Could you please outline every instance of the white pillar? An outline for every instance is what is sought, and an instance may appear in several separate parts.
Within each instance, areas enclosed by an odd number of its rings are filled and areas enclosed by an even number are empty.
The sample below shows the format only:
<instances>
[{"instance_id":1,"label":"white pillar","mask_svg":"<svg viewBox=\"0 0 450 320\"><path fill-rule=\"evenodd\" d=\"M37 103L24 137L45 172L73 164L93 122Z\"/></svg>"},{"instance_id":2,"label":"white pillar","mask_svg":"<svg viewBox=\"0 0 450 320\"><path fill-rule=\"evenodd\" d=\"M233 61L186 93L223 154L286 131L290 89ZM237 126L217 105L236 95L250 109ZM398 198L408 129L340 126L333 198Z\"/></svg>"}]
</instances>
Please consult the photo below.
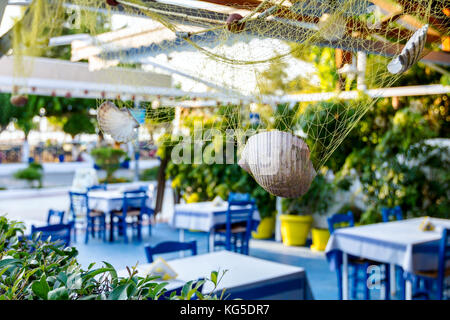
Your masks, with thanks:
<instances>
[{"instance_id":1,"label":"white pillar","mask_svg":"<svg viewBox=\"0 0 450 320\"><path fill-rule=\"evenodd\" d=\"M367 88L365 81L365 74L366 70L367 58L366 53L364 52L359 51L357 54L357 89L360 90L366 90Z\"/></svg>"},{"instance_id":2,"label":"white pillar","mask_svg":"<svg viewBox=\"0 0 450 320\"><path fill-rule=\"evenodd\" d=\"M175 116L173 122L173 134L178 134L180 130L181 118L181 111L182 111L181 107L177 106L175 108Z\"/></svg>"},{"instance_id":3,"label":"white pillar","mask_svg":"<svg viewBox=\"0 0 450 320\"><path fill-rule=\"evenodd\" d=\"M26 163L28 163L29 155L30 155L30 151L29 144L27 140L25 140L22 146L22 151L21 162Z\"/></svg>"},{"instance_id":4,"label":"white pillar","mask_svg":"<svg viewBox=\"0 0 450 320\"><path fill-rule=\"evenodd\" d=\"M277 197L276 200L276 204L277 214L276 218L275 235L275 240L280 242L282 241L281 230L281 224L280 217L282 213L282 207L281 203L282 199L281 197Z\"/></svg>"}]
</instances>

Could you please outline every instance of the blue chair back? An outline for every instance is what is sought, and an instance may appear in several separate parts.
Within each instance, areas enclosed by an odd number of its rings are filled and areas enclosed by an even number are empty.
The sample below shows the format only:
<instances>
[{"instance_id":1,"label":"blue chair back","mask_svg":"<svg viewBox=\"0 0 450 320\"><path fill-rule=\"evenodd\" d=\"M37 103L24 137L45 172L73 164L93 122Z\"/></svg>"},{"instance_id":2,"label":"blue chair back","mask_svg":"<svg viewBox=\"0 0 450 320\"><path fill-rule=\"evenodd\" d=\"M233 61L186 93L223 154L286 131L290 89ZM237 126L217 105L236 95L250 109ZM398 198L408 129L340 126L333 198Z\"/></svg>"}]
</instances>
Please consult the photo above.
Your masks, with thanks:
<instances>
[{"instance_id":1,"label":"blue chair back","mask_svg":"<svg viewBox=\"0 0 450 320\"><path fill-rule=\"evenodd\" d=\"M125 191L123 194L123 216L126 217L127 211L132 208L140 208L141 214L143 214L147 212L147 208L146 204L148 197L145 189L140 188L136 190Z\"/></svg>"},{"instance_id":2,"label":"blue chair back","mask_svg":"<svg viewBox=\"0 0 450 320\"><path fill-rule=\"evenodd\" d=\"M438 299L443 301L444 292L449 288L446 285L446 277L447 261L450 260L450 229L444 228L442 234L441 242L440 242L438 258L439 258L438 267L438 281L437 285L438 293Z\"/></svg>"},{"instance_id":3,"label":"blue chair back","mask_svg":"<svg viewBox=\"0 0 450 320\"><path fill-rule=\"evenodd\" d=\"M346 227L353 227L354 225L354 217L352 212L348 211L347 213L343 214L338 213L333 215L327 219L330 234L333 234L336 229L344 227L343 224L346 224ZM336 225L340 225L341 226L336 226Z\"/></svg>"},{"instance_id":4,"label":"blue chair back","mask_svg":"<svg viewBox=\"0 0 450 320\"><path fill-rule=\"evenodd\" d=\"M383 222L388 222L392 220L403 220L403 216L402 211L400 206L397 206L393 208L382 208L382 218Z\"/></svg>"},{"instance_id":5,"label":"blue chair back","mask_svg":"<svg viewBox=\"0 0 450 320\"><path fill-rule=\"evenodd\" d=\"M87 193L75 192L69 191L70 205L70 211L73 220L76 220L76 217L85 214L87 215L88 213L89 204L88 197Z\"/></svg>"},{"instance_id":6,"label":"blue chair back","mask_svg":"<svg viewBox=\"0 0 450 320\"><path fill-rule=\"evenodd\" d=\"M153 247L149 246L145 246L145 251L147 258L148 262L151 263L154 261L153 254L161 254L181 251L190 250L193 255L197 255L197 241L184 242L180 242L168 241L166 242L162 242Z\"/></svg>"},{"instance_id":7,"label":"blue chair back","mask_svg":"<svg viewBox=\"0 0 450 320\"><path fill-rule=\"evenodd\" d=\"M31 232L32 237L36 233L40 232L41 234L39 238L44 241L51 237L50 242L56 242L59 244L63 244L66 248L66 246L70 246L71 235L71 231L73 227L73 222L66 224L56 224L47 226L39 227L32 225Z\"/></svg>"},{"instance_id":8,"label":"blue chair back","mask_svg":"<svg viewBox=\"0 0 450 320\"><path fill-rule=\"evenodd\" d=\"M48 211L47 222L48 225L52 224L52 218L56 218L57 220L56 224L62 224L64 219L65 211L51 209ZM54 222L53 224L55 224Z\"/></svg>"},{"instance_id":9,"label":"blue chair back","mask_svg":"<svg viewBox=\"0 0 450 320\"><path fill-rule=\"evenodd\" d=\"M90 191L97 190L101 190L106 191L107 189L107 187L106 182L105 184L95 185L88 187L87 189L88 193Z\"/></svg>"},{"instance_id":10,"label":"blue chair back","mask_svg":"<svg viewBox=\"0 0 450 320\"><path fill-rule=\"evenodd\" d=\"M245 248L244 253L248 253L248 249L247 247L250 236L253 226L253 214L256 208L255 200L252 200L249 194L240 194L230 193L228 201L228 206L226 214L226 233L225 246L226 250L231 250L232 227L234 223L239 223L246 222L245 240L244 238Z\"/></svg>"},{"instance_id":11,"label":"blue chair back","mask_svg":"<svg viewBox=\"0 0 450 320\"><path fill-rule=\"evenodd\" d=\"M228 198L228 202L248 201L252 200L250 194L246 193L236 193L230 192Z\"/></svg>"}]
</instances>

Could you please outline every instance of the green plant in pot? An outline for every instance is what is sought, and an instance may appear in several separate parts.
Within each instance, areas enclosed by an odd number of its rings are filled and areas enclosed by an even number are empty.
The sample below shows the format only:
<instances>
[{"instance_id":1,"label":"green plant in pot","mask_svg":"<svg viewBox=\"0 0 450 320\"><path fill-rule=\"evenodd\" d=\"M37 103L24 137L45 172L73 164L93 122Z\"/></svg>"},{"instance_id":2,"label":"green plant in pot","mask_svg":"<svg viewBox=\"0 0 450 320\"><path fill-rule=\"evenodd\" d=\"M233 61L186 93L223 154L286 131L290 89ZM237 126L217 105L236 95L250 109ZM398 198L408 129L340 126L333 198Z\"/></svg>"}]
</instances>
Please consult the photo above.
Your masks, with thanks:
<instances>
[{"instance_id":1,"label":"green plant in pot","mask_svg":"<svg viewBox=\"0 0 450 320\"><path fill-rule=\"evenodd\" d=\"M14 178L21 180L26 180L31 188L34 186L34 182L37 182L38 186L38 188L42 188L43 169L42 165L38 163L30 163L28 167L24 169L18 170L18 171L14 173Z\"/></svg>"},{"instance_id":2,"label":"green plant in pot","mask_svg":"<svg viewBox=\"0 0 450 320\"><path fill-rule=\"evenodd\" d=\"M281 232L284 245L291 246L301 246L305 244L313 222L312 214L315 213L325 214L333 198L336 188L334 184L327 181L326 177L322 174L318 174L311 184L310 188L306 194L299 198L293 199L283 199L282 204L282 208L283 214L280 218L281 222ZM322 246L317 244L318 240L323 238L325 233L326 242L328 240L327 236L329 236L328 230L315 228L313 230L313 248ZM317 239L315 245L314 240Z\"/></svg>"},{"instance_id":3,"label":"green plant in pot","mask_svg":"<svg viewBox=\"0 0 450 320\"><path fill-rule=\"evenodd\" d=\"M106 171L106 183L112 183L116 180L114 178L114 174L120 167L121 159L126 156L126 152L121 149L118 149L110 147L102 147L91 150L91 154L95 160L96 165L101 169Z\"/></svg>"}]
</instances>

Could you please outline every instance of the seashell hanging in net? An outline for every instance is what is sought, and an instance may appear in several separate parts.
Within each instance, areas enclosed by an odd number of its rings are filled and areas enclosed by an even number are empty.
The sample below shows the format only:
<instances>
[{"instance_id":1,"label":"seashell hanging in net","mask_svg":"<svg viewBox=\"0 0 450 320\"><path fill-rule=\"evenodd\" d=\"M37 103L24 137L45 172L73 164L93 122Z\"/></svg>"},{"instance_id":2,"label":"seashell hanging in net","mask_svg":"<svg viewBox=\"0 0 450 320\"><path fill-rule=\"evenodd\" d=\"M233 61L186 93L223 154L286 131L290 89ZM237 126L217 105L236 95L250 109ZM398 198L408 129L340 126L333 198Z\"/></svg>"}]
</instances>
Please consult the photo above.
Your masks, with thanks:
<instances>
[{"instance_id":1,"label":"seashell hanging in net","mask_svg":"<svg viewBox=\"0 0 450 320\"><path fill-rule=\"evenodd\" d=\"M310 152L306 143L300 138L289 133L280 131L271 131L257 134L249 138L241 154L241 158L238 163L243 169L252 174L257 183L267 191L274 195L287 198L295 198L304 195L310 187L312 181L316 175L314 168L310 159Z\"/></svg>"},{"instance_id":2,"label":"seashell hanging in net","mask_svg":"<svg viewBox=\"0 0 450 320\"><path fill-rule=\"evenodd\" d=\"M137 132L136 128L139 128L139 123L133 116L127 108L119 109L113 102L106 101L100 105L97 111L97 119L100 127L103 132L107 134L111 135L112 138L118 142L128 142L133 140L137 138Z\"/></svg>"},{"instance_id":3,"label":"seashell hanging in net","mask_svg":"<svg viewBox=\"0 0 450 320\"><path fill-rule=\"evenodd\" d=\"M400 54L391 61L387 66L388 71L393 74L400 74L406 71L420 59L426 40L428 28L428 23L422 27L423 28L418 29L408 41L403 49Z\"/></svg>"}]
</instances>

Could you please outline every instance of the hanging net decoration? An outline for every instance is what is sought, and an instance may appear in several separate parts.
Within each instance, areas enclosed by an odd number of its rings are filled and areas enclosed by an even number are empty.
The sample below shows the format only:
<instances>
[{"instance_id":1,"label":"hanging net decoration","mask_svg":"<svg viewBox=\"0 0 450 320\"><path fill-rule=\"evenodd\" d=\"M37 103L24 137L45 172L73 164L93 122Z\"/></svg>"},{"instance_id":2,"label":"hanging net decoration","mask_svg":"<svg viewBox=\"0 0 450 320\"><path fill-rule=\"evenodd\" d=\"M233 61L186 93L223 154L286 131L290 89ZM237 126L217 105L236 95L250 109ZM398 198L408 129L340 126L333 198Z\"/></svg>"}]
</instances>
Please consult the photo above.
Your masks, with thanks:
<instances>
[{"instance_id":1,"label":"hanging net decoration","mask_svg":"<svg viewBox=\"0 0 450 320\"><path fill-rule=\"evenodd\" d=\"M307 145L313 165L316 170L325 163L378 97L366 94L366 89L391 88L409 68L422 58L426 59L433 53L439 52L444 63L449 56L439 48L441 40L450 36L450 27L447 2L443 0L396 0L388 8L385 1L347 0L307 0L237 1L219 5L211 1L175 1L113 0L88 0L54 1L35 0L13 30L12 47L16 62L16 76L27 78L27 65L22 62L22 56L41 56L47 49L48 40L61 34L68 19L73 13L73 22L91 36L91 41L72 43L72 60L88 59L92 68L97 69L120 65L151 65L161 61L172 61L177 72L182 72L213 86L221 94L215 107L202 109L203 114L213 114L216 130L223 131L232 129L243 133L251 127L253 133L274 129L300 135ZM114 130L125 130L130 136L136 126L169 124L177 117L182 128L186 113L196 112L186 109L178 115L164 103L171 97L171 106L197 97L193 96L154 95L148 94L147 101L159 101L159 107L151 106L134 110L134 100L125 96L116 108L110 107L117 121L111 126L102 120L100 127L107 133L114 135ZM105 23L118 14L147 18L152 24L130 36L126 28L115 32L123 34L123 39L114 39L114 33L105 32ZM289 76L294 80L293 91L287 86L284 91L272 90L264 79L268 69L280 70L288 65L298 73ZM316 94L316 103L299 95L296 104L289 104L289 94L304 93ZM236 135L236 142L241 152L248 136ZM123 85L132 86L145 85L145 79L136 78ZM129 126L113 127L125 121ZM221 105L221 113L215 113L216 107ZM131 109L127 113L117 107ZM121 142L126 139L120 131ZM338 52L343 58L338 61ZM87 50L91 54L82 56ZM351 95L351 101L345 101Z\"/></svg>"}]
</instances>

